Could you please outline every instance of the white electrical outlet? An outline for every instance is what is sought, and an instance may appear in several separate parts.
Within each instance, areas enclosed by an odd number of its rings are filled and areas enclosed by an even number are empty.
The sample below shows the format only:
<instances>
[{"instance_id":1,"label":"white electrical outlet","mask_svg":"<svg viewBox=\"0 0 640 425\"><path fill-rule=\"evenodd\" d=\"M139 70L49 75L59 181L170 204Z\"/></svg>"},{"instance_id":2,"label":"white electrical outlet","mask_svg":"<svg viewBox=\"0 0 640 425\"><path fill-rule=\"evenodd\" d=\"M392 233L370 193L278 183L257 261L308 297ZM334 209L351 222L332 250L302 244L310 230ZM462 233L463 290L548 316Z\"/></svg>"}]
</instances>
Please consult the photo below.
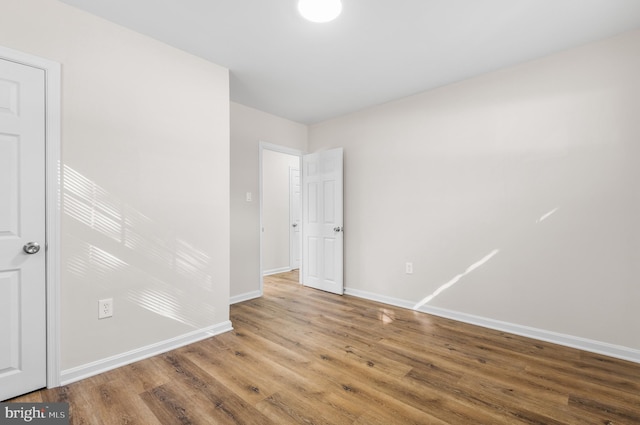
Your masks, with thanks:
<instances>
[{"instance_id":1,"label":"white electrical outlet","mask_svg":"<svg viewBox=\"0 0 640 425\"><path fill-rule=\"evenodd\" d=\"M406 262L405 267L405 273L408 274L412 274L413 272L413 263L409 262Z\"/></svg>"},{"instance_id":2,"label":"white electrical outlet","mask_svg":"<svg viewBox=\"0 0 640 425\"><path fill-rule=\"evenodd\" d=\"M98 317L99 319L108 318L113 316L113 298L111 298L107 299L99 300L99 312Z\"/></svg>"}]
</instances>

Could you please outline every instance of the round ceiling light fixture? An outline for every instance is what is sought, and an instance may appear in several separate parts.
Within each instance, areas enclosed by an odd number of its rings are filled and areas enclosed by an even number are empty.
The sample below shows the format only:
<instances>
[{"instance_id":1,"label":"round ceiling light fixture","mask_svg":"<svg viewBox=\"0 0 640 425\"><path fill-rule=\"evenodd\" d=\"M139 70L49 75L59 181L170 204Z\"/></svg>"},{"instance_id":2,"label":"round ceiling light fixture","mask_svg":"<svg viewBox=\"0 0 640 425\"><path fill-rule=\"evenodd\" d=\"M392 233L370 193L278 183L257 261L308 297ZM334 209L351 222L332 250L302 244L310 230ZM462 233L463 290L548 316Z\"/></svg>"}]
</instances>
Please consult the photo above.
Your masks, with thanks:
<instances>
[{"instance_id":1,"label":"round ceiling light fixture","mask_svg":"<svg viewBox=\"0 0 640 425\"><path fill-rule=\"evenodd\" d=\"M339 16L342 10L342 4L341 0L298 0L298 12L306 19L313 22L322 23L328 22L333 20Z\"/></svg>"}]
</instances>

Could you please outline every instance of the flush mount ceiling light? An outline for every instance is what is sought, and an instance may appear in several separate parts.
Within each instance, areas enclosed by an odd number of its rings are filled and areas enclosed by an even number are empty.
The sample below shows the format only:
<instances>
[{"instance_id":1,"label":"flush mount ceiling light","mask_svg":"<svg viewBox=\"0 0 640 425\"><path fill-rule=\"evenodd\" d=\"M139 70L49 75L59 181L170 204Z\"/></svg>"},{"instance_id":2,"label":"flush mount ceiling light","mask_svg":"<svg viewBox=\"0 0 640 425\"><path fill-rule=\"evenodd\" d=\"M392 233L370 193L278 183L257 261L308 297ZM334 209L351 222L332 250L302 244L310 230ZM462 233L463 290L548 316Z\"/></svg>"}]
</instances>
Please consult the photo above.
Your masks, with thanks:
<instances>
[{"instance_id":1,"label":"flush mount ceiling light","mask_svg":"<svg viewBox=\"0 0 640 425\"><path fill-rule=\"evenodd\" d=\"M313 22L322 23L331 21L338 17L342 10L342 4L341 0L298 0L298 12L306 19Z\"/></svg>"}]
</instances>

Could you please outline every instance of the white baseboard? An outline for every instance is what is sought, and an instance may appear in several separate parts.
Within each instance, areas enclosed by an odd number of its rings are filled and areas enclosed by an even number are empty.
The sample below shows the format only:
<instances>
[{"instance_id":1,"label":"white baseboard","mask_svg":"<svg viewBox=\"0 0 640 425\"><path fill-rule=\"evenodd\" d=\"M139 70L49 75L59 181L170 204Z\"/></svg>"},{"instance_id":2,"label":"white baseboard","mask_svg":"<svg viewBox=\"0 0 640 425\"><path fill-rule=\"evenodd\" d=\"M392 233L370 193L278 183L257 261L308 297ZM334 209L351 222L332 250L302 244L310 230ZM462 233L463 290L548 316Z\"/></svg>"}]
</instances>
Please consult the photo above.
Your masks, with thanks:
<instances>
[{"instance_id":1,"label":"white baseboard","mask_svg":"<svg viewBox=\"0 0 640 425\"><path fill-rule=\"evenodd\" d=\"M265 276L282 273L289 272L293 270L292 268L287 266L288 267L284 267L268 270L263 271L263 276Z\"/></svg>"},{"instance_id":2,"label":"white baseboard","mask_svg":"<svg viewBox=\"0 0 640 425\"><path fill-rule=\"evenodd\" d=\"M345 288L345 294L407 309L412 309L429 314L483 327L565 346L624 360L640 363L640 350L608 343L531 327L511 323L441 308L429 306L423 306L418 309L413 308L416 303L355 289Z\"/></svg>"},{"instance_id":3,"label":"white baseboard","mask_svg":"<svg viewBox=\"0 0 640 425\"><path fill-rule=\"evenodd\" d=\"M186 334L120 354L80 366L61 371L61 385L65 385L120 367L199 341L225 332L231 331L233 328L231 322L227 321L205 328L190 332Z\"/></svg>"},{"instance_id":4,"label":"white baseboard","mask_svg":"<svg viewBox=\"0 0 640 425\"><path fill-rule=\"evenodd\" d=\"M254 291L242 294L237 295L230 298L230 305L253 299L261 297L263 295L261 291L257 290L258 291Z\"/></svg>"},{"instance_id":5,"label":"white baseboard","mask_svg":"<svg viewBox=\"0 0 640 425\"><path fill-rule=\"evenodd\" d=\"M344 290L344 294L353 296L395 306L408 309L412 309L415 304L408 301L381 295L379 294L369 292L345 287Z\"/></svg>"}]
</instances>

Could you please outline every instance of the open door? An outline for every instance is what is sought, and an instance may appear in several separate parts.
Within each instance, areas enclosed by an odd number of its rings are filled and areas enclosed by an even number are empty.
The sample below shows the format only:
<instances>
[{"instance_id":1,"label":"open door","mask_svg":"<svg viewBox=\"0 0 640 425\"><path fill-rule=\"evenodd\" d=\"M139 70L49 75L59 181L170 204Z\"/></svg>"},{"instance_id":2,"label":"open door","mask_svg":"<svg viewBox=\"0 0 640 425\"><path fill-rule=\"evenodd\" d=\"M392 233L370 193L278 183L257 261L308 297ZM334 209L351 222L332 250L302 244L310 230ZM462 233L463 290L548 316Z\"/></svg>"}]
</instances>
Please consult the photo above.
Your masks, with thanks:
<instances>
[{"instance_id":1,"label":"open door","mask_svg":"<svg viewBox=\"0 0 640 425\"><path fill-rule=\"evenodd\" d=\"M0 59L0 401L14 397L46 386L46 363L47 357L46 336L46 293L45 232L45 72L41 69Z\"/></svg>"},{"instance_id":2,"label":"open door","mask_svg":"<svg viewBox=\"0 0 640 425\"><path fill-rule=\"evenodd\" d=\"M303 197L302 210L303 221L302 226L303 237L302 270L302 285L342 295L344 290L343 285L343 148L338 148L327 151L303 156L302 177L302 193Z\"/></svg>"}]
</instances>

